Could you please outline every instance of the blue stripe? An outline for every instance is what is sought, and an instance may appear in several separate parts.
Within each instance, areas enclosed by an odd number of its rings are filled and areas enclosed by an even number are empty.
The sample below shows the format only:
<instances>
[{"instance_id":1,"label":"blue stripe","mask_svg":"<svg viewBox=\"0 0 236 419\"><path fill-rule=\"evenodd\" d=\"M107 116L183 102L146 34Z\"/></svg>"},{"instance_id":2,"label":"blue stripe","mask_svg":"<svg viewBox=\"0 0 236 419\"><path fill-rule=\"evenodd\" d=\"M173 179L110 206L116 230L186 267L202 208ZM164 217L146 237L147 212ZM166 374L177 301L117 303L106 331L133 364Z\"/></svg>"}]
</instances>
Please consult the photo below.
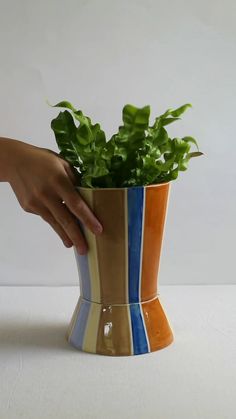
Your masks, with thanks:
<instances>
[{"instance_id":1,"label":"blue stripe","mask_svg":"<svg viewBox=\"0 0 236 419\"><path fill-rule=\"evenodd\" d=\"M139 301L139 286L140 264L140 254L141 250L142 230L143 206L144 187L141 187L128 188L128 256L129 288L129 302L131 303Z\"/></svg>"},{"instance_id":2,"label":"blue stripe","mask_svg":"<svg viewBox=\"0 0 236 419\"><path fill-rule=\"evenodd\" d=\"M81 288L80 292L82 297L88 300L90 300L91 294L91 281L88 262L88 258L87 254L85 255L80 255L76 250L76 258L79 274L80 284ZM78 219L78 223L83 234L84 234L84 228L81 222L80 223Z\"/></svg>"},{"instance_id":3,"label":"blue stripe","mask_svg":"<svg viewBox=\"0 0 236 419\"><path fill-rule=\"evenodd\" d=\"M132 329L133 343L133 347L134 355L136 355L149 352L148 347L143 321L140 310L141 310L140 304L131 304L130 306L130 310Z\"/></svg>"},{"instance_id":4,"label":"blue stripe","mask_svg":"<svg viewBox=\"0 0 236 419\"><path fill-rule=\"evenodd\" d=\"M76 347L82 350L83 340L89 312L90 306L90 302L84 301L82 299L82 301L74 326L70 340L71 344L72 344Z\"/></svg>"}]
</instances>

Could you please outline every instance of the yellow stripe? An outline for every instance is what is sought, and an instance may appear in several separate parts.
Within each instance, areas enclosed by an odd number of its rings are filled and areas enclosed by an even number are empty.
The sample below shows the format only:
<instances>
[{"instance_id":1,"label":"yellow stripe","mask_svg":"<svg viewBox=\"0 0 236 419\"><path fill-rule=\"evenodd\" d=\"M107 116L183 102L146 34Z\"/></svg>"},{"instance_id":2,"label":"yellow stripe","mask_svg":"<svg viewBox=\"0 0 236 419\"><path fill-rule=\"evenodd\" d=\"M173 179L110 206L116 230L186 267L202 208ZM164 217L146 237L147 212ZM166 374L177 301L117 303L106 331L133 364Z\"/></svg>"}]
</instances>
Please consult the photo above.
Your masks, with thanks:
<instances>
[{"instance_id":1,"label":"yellow stripe","mask_svg":"<svg viewBox=\"0 0 236 419\"><path fill-rule=\"evenodd\" d=\"M85 234L89 249L87 256L88 256L88 262L91 281L91 301L97 302L101 302L100 282L99 277L98 261L97 256L96 238L94 234L89 229L85 228ZM79 192L90 208L93 212L93 190L85 189L79 189Z\"/></svg>"},{"instance_id":2,"label":"yellow stripe","mask_svg":"<svg viewBox=\"0 0 236 419\"><path fill-rule=\"evenodd\" d=\"M102 305L94 303L91 303L90 306L89 314L85 331L83 341L83 350L89 352L96 353L97 339L100 317L101 309Z\"/></svg>"},{"instance_id":3,"label":"yellow stripe","mask_svg":"<svg viewBox=\"0 0 236 419\"><path fill-rule=\"evenodd\" d=\"M68 340L70 340L73 330L77 317L81 304L81 297L79 297L78 301L73 314L71 320L69 327L68 333L67 337L68 335Z\"/></svg>"},{"instance_id":4,"label":"yellow stripe","mask_svg":"<svg viewBox=\"0 0 236 419\"><path fill-rule=\"evenodd\" d=\"M129 325L130 345L130 355L133 355L134 354L133 345L132 328L131 318L130 311L130 305L127 305L127 320Z\"/></svg>"}]
</instances>

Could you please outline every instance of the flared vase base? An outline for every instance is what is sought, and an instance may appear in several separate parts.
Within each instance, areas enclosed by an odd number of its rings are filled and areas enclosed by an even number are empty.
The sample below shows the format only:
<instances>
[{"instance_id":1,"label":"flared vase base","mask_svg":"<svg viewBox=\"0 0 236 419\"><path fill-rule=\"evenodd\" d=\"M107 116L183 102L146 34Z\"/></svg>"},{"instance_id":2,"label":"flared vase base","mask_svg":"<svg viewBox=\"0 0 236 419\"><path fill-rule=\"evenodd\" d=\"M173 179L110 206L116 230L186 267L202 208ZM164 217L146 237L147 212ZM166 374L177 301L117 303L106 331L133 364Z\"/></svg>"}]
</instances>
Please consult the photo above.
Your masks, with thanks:
<instances>
[{"instance_id":1,"label":"flared vase base","mask_svg":"<svg viewBox=\"0 0 236 419\"><path fill-rule=\"evenodd\" d=\"M122 304L106 304L91 302L81 297L80 296L71 321L68 334L68 340L70 344L80 351L96 354L112 356L125 356L138 355L153 352L161 349L171 344L173 340L173 335L168 321L159 299L157 295L156 297L150 300L138 303Z\"/></svg>"}]
</instances>

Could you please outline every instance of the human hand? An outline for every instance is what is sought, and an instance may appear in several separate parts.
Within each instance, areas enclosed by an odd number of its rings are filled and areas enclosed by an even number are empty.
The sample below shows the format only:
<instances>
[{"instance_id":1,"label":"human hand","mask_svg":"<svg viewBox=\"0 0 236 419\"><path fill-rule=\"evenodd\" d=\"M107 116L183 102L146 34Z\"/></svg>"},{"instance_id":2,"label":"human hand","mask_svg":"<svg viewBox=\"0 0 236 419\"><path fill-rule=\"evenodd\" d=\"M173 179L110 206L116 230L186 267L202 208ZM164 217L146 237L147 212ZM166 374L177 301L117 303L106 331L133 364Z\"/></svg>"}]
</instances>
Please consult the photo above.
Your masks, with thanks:
<instances>
[{"instance_id":1,"label":"human hand","mask_svg":"<svg viewBox=\"0 0 236 419\"><path fill-rule=\"evenodd\" d=\"M85 254L88 249L86 241L79 227L77 220L78 218L89 229L94 233L98 234L102 232L102 227L96 217L75 188L76 181L76 177L71 166L57 154L49 150L37 147L15 140L9 140L8 149L8 162L9 162L6 179L10 184L22 208L27 212L39 215L52 227L59 236L66 247L75 246L80 254Z\"/></svg>"}]
</instances>

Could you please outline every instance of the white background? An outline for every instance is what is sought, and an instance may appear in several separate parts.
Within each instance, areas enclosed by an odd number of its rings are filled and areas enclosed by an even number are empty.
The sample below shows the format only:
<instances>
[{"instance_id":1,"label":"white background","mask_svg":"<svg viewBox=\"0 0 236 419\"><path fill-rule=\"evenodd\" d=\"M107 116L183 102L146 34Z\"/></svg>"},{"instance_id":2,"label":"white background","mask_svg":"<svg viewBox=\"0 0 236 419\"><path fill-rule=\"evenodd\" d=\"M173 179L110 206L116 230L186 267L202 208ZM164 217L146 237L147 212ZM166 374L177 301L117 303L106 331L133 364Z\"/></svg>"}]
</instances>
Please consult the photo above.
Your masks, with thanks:
<instances>
[{"instance_id":1,"label":"white background","mask_svg":"<svg viewBox=\"0 0 236 419\"><path fill-rule=\"evenodd\" d=\"M173 344L163 350L147 354L128 357L115 357L90 354L76 350L69 345L65 338L71 316L77 301L78 287L1 287L0 292L0 419L166 419L235 419L236 415L235 388L236 362L236 322L235 285L219 286L161 286L160 290L165 309L170 317L175 339Z\"/></svg>"},{"instance_id":2,"label":"white background","mask_svg":"<svg viewBox=\"0 0 236 419\"><path fill-rule=\"evenodd\" d=\"M18 139L40 146L57 149L49 121L58 113L46 105L45 98L54 103L62 99L68 99L92 118L94 122L100 122L107 133L108 139L121 123L121 111L124 104L131 103L138 106L151 105L153 118L168 108L190 102L194 105L175 126L170 127L170 133L176 136L194 135L207 156L192 161L188 172L183 173L172 185L159 281L163 284L215 284L235 282L234 267L236 189L235 185L236 173L235 159L236 33L235 25L236 5L235 0L161 1L148 0L116 1L107 0L93 1L68 0L64 1L0 0L0 135ZM73 251L64 248L53 231L38 217L24 213L7 184L0 184L0 284L67 285L78 284L78 279Z\"/></svg>"}]
</instances>

